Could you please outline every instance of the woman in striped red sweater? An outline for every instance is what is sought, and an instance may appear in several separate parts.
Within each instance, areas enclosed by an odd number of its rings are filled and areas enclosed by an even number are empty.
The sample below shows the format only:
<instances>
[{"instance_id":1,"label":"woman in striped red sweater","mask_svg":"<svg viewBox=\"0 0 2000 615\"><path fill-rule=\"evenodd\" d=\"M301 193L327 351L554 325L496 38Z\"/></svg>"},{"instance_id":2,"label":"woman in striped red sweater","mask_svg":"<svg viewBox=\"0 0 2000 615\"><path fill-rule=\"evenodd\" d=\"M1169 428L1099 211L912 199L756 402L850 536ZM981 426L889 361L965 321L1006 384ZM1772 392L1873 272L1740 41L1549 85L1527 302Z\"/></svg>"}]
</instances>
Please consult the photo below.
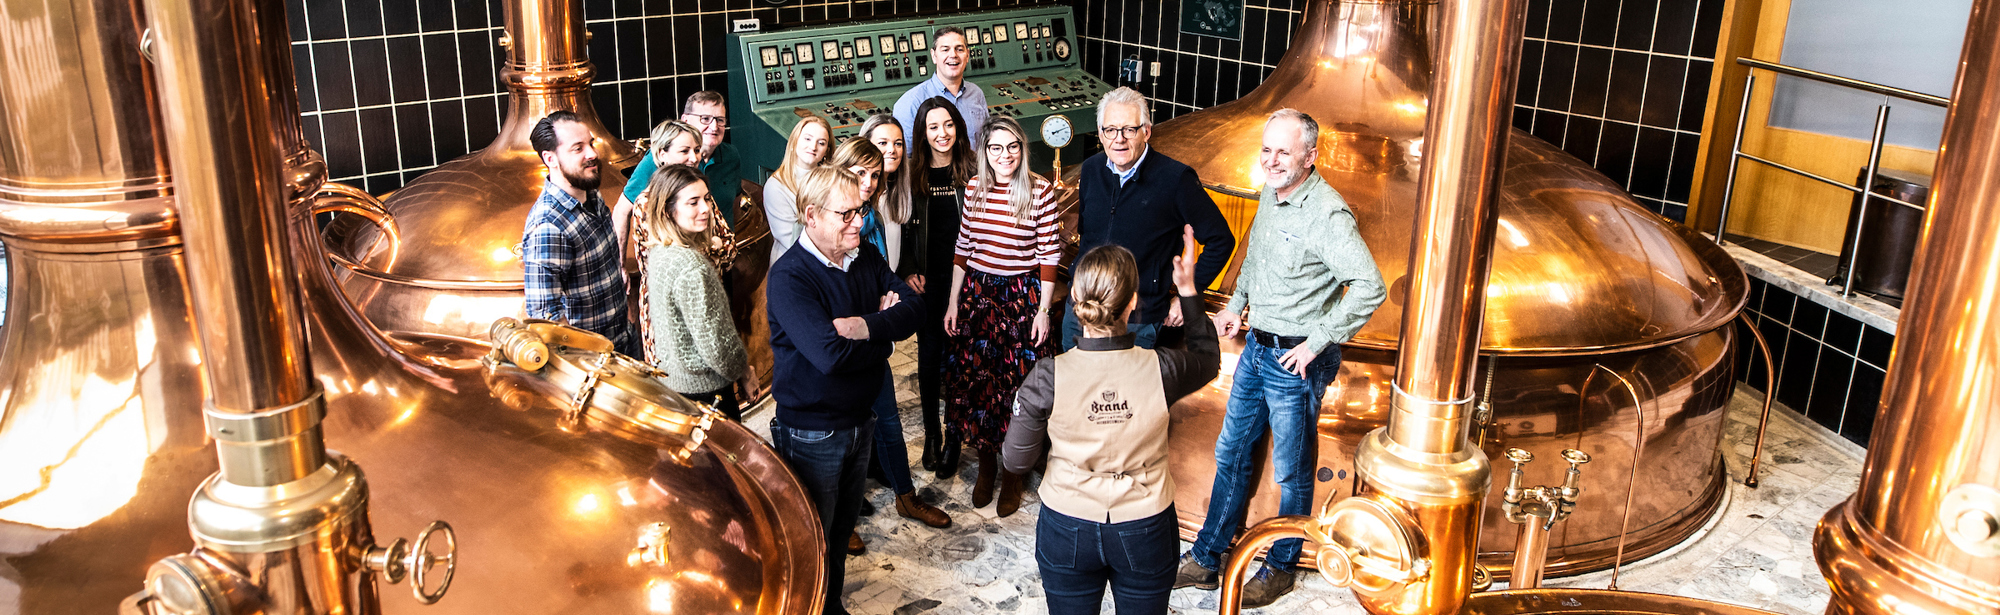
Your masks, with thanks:
<instances>
[{"instance_id":1,"label":"woman in striped red sweater","mask_svg":"<svg viewBox=\"0 0 2000 615\"><path fill-rule=\"evenodd\" d=\"M1020 504L1020 481L1016 475L999 471L997 457L1009 419L1014 392L1038 360L1051 354L1049 317L1050 299L1060 256L1059 224L1053 183L1029 171L1025 130L1012 118L1000 116L990 119L972 142L985 144L978 156L978 175L966 185L944 325L951 336L946 348L947 417L977 455L978 467L971 503L980 508L992 501L996 480L999 488L998 516L1011 515Z\"/></svg>"}]
</instances>

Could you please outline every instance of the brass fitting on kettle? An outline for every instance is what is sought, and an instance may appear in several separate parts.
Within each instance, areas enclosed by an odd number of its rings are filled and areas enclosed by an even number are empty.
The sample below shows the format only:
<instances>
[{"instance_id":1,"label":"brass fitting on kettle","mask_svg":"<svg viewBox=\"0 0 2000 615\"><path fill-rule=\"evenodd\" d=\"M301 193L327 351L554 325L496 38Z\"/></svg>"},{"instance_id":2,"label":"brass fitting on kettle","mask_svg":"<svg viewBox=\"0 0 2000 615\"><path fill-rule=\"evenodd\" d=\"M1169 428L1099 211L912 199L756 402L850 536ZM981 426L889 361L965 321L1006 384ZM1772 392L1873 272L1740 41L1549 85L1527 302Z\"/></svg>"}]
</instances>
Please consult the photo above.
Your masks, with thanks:
<instances>
[{"instance_id":1,"label":"brass fitting on kettle","mask_svg":"<svg viewBox=\"0 0 2000 615\"><path fill-rule=\"evenodd\" d=\"M1508 521L1522 526L1517 535L1515 558L1509 579L1509 589L1539 588L1546 562L1547 534L1554 524L1567 518L1573 511L1580 493L1580 465L1590 462L1590 455L1575 449L1564 449L1560 455L1570 464L1562 486L1544 486L1522 487L1523 467L1534 460L1533 454L1520 448L1510 448L1504 454L1514 464L1507 487L1503 492L1502 510Z\"/></svg>"}]
</instances>

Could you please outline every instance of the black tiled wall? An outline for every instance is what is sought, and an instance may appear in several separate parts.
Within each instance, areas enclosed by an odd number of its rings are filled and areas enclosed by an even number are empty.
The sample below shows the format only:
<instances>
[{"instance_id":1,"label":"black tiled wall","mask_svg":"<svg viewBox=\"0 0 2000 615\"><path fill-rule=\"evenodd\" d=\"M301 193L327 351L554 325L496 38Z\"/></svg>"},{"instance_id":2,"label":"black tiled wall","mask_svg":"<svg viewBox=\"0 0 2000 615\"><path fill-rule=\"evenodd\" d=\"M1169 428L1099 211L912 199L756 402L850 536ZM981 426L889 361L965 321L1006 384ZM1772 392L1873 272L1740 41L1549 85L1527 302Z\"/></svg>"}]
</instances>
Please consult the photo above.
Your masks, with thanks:
<instances>
[{"instance_id":1,"label":"black tiled wall","mask_svg":"<svg viewBox=\"0 0 2000 615\"><path fill-rule=\"evenodd\" d=\"M1770 345L1777 376L1776 399L1820 425L1866 447L1882 393L1893 336L1753 276L1747 310ZM1743 351L1738 356L1738 373L1743 381L1761 390L1765 387L1767 365L1745 331Z\"/></svg>"},{"instance_id":2,"label":"black tiled wall","mask_svg":"<svg viewBox=\"0 0 2000 615\"><path fill-rule=\"evenodd\" d=\"M1705 112L1724 0L1532 0L1525 31L1514 125L1565 149L1625 186L1643 204L1669 218L1684 222Z\"/></svg>"},{"instance_id":3,"label":"black tiled wall","mask_svg":"<svg viewBox=\"0 0 2000 615\"><path fill-rule=\"evenodd\" d=\"M1283 56L1310 0L1245 0L1243 39L1238 41L1180 33L1180 0L1073 0L1080 24L1081 61L1085 69L1113 84L1130 86L1153 99L1156 122L1239 98L1257 87ZM1139 82L1119 80L1119 61L1135 57L1145 63L1160 62L1162 74L1156 78L1147 73Z\"/></svg>"},{"instance_id":4,"label":"black tiled wall","mask_svg":"<svg viewBox=\"0 0 2000 615\"><path fill-rule=\"evenodd\" d=\"M496 136L506 104L496 76L505 53L495 44L502 32L501 0L287 0L305 135L326 155L332 180L358 184L374 194L394 190L430 168L487 145ZM584 0L586 27L593 35L588 50L598 72L592 90L594 106L608 128L627 139L644 136L656 121L674 116L687 95L703 89L725 89L726 33L731 19L757 17L766 25L1024 4L1023 0L797 0L775 7L763 0Z\"/></svg>"},{"instance_id":5,"label":"black tiled wall","mask_svg":"<svg viewBox=\"0 0 2000 615\"><path fill-rule=\"evenodd\" d=\"M305 130L327 156L333 177L379 193L396 188L431 167L488 144L506 108L498 83L501 0L289 0ZM1676 219L1684 218L1722 0L1533 0L1530 9L1515 123L1593 164L1656 210ZM1023 4L1023 0L807 0L773 7L761 0L586 0L584 4L592 58L599 72L592 92L596 109L610 128L625 138L641 137L655 120L671 116L689 92L726 87L724 37L730 19L756 17L773 24ZM1130 84L1156 100L1157 121L1235 99L1255 88L1280 59L1311 0L1246 0L1242 42L1179 33L1178 0L1069 0L1079 14L1083 66L1109 81L1117 81L1119 60L1130 57L1161 64L1161 76Z\"/></svg>"}]
</instances>

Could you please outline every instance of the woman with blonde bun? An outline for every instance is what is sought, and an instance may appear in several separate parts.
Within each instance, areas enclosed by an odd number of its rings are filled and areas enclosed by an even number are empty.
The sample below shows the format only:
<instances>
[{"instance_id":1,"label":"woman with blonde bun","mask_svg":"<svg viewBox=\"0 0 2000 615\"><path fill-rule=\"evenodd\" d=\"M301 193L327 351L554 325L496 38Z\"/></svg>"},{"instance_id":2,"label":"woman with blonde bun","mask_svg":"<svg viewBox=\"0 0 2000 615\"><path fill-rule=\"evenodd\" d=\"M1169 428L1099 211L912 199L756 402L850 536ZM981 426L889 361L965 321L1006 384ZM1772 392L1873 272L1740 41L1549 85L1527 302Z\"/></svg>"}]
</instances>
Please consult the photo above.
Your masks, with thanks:
<instances>
[{"instance_id":1,"label":"woman with blonde bun","mask_svg":"<svg viewBox=\"0 0 2000 615\"><path fill-rule=\"evenodd\" d=\"M1164 337L1156 350L1137 347L1125 324L1137 304L1138 272L1132 253L1111 243L1091 250L1077 261L1072 292L1083 333L1073 351L1039 361L1018 392L1002 455L1009 474L1025 474L1041 454L1046 435L1049 461L1038 492L1044 505L1038 520L1035 554L1050 614L1097 613L1108 583L1119 615L1167 613L1179 545L1168 446L1169 406L1203 387L1218 374L1219 341L1209 318L1187 317L1184 339L1176 344ZM1202 315L1203 305L1193 278L1198 253L1192 227L1184 227L1182 254L1173 259L1172 278L1184 314Z\"/></svg>"}]
</instances>

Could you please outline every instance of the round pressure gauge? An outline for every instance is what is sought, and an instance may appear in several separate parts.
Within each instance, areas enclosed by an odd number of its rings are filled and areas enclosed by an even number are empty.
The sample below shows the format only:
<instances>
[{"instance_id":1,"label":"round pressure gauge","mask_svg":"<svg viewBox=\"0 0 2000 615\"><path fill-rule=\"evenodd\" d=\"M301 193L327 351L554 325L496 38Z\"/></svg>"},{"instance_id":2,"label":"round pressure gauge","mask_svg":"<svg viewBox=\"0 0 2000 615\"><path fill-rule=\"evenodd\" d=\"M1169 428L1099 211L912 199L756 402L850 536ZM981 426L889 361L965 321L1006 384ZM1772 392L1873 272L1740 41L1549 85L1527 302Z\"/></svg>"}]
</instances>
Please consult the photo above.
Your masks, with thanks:
<instances>
[{"instance_id":1,"label":"round pressure gauge","mask_svg":"<svg viewBox=\"0 0 2000 615\"><path fill-rule=\"evenodd\" d=\"M1057 39L1054 44L1054 51L1055 55L1058 60L1066 61L1071 56L1071 48L1067 39Z\"/></svg>"},{"instance_id":2,"label":"round pressure gauge","mask_svg":"<svg viewBox=\"0 0 2000 615\"><path fill-rule=\"evenodd\" d=\"M1064 147L1070 143L1073 135L1073 128L1069 120L1061 115L1052 115L1045 119L1041 126L1040 132L1045 143L1050 146L1056 148Z\"/></svg>"}]
</instances>

